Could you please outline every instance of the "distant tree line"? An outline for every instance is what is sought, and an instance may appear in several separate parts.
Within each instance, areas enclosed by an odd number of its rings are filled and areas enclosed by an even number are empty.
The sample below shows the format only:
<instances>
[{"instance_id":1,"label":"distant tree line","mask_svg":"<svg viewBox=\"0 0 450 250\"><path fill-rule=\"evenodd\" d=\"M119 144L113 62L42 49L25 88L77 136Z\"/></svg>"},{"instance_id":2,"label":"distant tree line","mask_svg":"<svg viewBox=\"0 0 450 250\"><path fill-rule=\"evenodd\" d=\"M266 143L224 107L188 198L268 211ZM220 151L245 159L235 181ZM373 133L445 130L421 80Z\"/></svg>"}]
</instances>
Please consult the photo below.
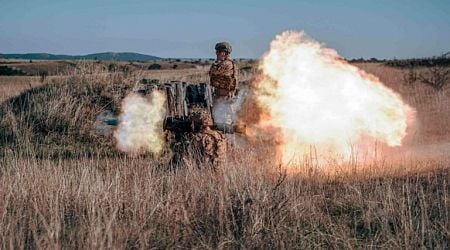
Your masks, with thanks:
<instances>
[{"instance_id":1,"label":"distant tree line","mask_svg":"<svg viewBox=\"0 0 450 250\"><path fill-rule=\"evenodd\" d=\"M372 58L368 59L362 58L358 58L347 60L348 62L353 63L383 63L388 66L395 67L403 68L416 67L422 67L445 66L450 66L450 51L438 57L419 58L403 59L382 59Z\"/></svg>"},{"instance_id":2,"label":"distant tree line","mask_svg":"<svg viewBox=\"0 0 450 250\"><path fill-rule=\"evenodd\" d=\"M386 61L385 63L387 66L404 68L409 67L423 67L444 66L450 66L450 58L448 57L433 57L431 58L419 58L407 59L397 60L397 59Z\"/></svg>"},{"instance_id":3,"label":"distant tree line","mask_svg":"<svg viewBox=\"0 0 450 250\"><path fill-rule=\"evenodd\" d=\"M368 59L362 58L355 58L353 59L347 60L348 62L353 63L362 63L366 62L373 63L386 62L386 59L382 59L372 58Z\"/></svg>"},{"instance_id":4,"label":"distant tree line","mask_svg":"<svg viewBox=\"0 0 450 250\"><path fill-rule=\"evenodd\" d=\"M382 63L387 66L400 68L404 69L403 74L403 80L406 84L411 85L418 82L429 86L440 92L450 83L450 51L438 57L404 59L381 60L374 58L366 59L362 58L346 60L351 63ZM419 68L423 68L420 71Z\"/></svg>"}]
</instances>

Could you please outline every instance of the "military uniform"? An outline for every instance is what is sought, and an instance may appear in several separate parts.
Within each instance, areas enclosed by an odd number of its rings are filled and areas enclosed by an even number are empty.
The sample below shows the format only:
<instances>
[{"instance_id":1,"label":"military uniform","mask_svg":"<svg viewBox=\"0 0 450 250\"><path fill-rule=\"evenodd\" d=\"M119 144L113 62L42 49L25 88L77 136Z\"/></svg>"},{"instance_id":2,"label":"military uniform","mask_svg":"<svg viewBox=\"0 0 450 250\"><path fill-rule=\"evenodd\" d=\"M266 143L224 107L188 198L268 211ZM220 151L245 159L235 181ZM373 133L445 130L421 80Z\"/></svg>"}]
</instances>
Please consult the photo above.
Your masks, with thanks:
<instances>
[{"instance_id":1,"label":"military uniform","mask_svg":"<svg viewBox=\"0 0 450 250\"><path fill-rule=\"evenodd\" d=\"M211 129L208 127L198 133L194 134L193 138L191 142L191 147L194 152L198 152L205 163L209 163L216 167L220 165L224 161L226 153L227 147L226 141L224 135L220 132Z\"/></svg>"},{"instance_id":2,"label":"military uniform","mask_svg":"<svg viewBox=\"0 0 450 250\"><path fill-rule=\"evenodd\" d=\"M213 115L214 123L216 124L232 126L235 117L234 96L238 87L238 69L235 63L227 57L223 60L219 60L219 53L223 51L227 53L227 55L231 53L231 45L226 42L220 42L222 43L217 43L215 47L218 58L211 67L209 73L211 86L215 87L213 106Z\"/></svg>"},{"instance_id":3,"label":"military uniform","mask_svg":"<svg viewBox=\"0 0 450 250\"><path fill-rule=\"evenodd\" d=\"M227 146L224 135L221 132L213 130L210 128L213 124L212 118L209 112L204 109L192 109L193 115L192 113L193 120L197 123L201 124L200 130L193 134L191 142L191 149L199 153L201 157L205 162L210 163L214 166L218 166L224 160Z\"/></svg>"},{"instance_id":4,"label":"military uniform","mask_svg":"<svg viewBox=\"0 0 450 250\"><path fill-rule=\"evenodd\" d=\"M187 164L193 159L196 164L200 165L204 163L210 164L214 167L218 167L225 159L227 148L227 144L223 133L209 128L213 124L211 116L209 112L203 108L199 107L193 107L191 110L190 117L192 117L192 132L181 136L178 140L173 140L175 143L171 145L174 154L173 161L176 164L181 161Z\"/></svg>"},{"instance_id":5,"label":"military uniform","mask_svg":"<svg viewBox=\"0 0 450 250\"><path fill-rule=\"evenodd\" d=\"M211 67L209 73L211 86L215 87L215 95L219 97L231 97L234 93L238 86L237 74L238 70L234 62L229 59L222 61L215 61Z\"/></svg>"}]
</instances>

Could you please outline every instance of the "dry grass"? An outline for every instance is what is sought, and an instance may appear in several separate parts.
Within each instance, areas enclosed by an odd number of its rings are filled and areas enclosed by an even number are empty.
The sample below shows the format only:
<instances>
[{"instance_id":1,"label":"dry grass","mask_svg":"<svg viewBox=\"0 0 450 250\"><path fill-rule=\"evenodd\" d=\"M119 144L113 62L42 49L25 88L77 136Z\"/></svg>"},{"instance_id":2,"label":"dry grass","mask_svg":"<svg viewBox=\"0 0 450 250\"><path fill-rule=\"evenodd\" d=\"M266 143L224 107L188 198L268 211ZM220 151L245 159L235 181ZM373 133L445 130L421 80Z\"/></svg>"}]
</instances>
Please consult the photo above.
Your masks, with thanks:
<instances>
[{"instance_id":1,"label":"dry grass","mask_svg":"<svg viewBox=\"0 0 450 250\"><path fill-rule=\"evenodd\" d=\"M40 85L39 77L25 76L0 76L0 103L1 103L12 97L19 95L19 94L28 89L36 87Z\"/></svg>"},{"instance_id":2,"label":"dry grass","mask_svg":"<svg viewBox=\"0 0 450 250\"><path fill-rule=\"evenodd\" d=\"M232 156L225 167L213 172L208 166L188 166L174 171L162 170L154 160L142 158L81 158L74 160L38 160L30 158L24 159L11 155L1 161L0 190L0 240L2 248L57 248L61 247L84 248L246 248L379 248L448 248L450 223L449 181L449 168L442 164L443 170L409 175L372 178L366 175L365 179L357 180L351 176L331 177L325 173L316 173L310 176L286 175L267 165L256 165L248 156L237 160Z\"/></svg>"},{"instance_id":3,"label":"dry grass","mask_svg":"<svg viewBox=\"0 0 450 250\"><path fill-rule=\"evenodd\" d=\"M91 129L96 115L107 108L118 111L121 99L137 80L144 77L166 80L207 81L206 68L169 71L137 71L127 75L120 73L111 74L87 65L74 75L47 79L42 86L37 81L32 90L22 92L34 78L1 78L0 87L8 86L0 111L0 248L409 248L426 248L449 249L450 240L449 159L439 158L423 160L407 159L393 163L384 159L347 166L334 163L319 167L306 160L297 173L287 173L270 162L270 148L251 148L231 152L223 166L215 170L205 164L177 167L167 166L164 158L156 159L150 156L130 157L115 151L111 139L96 136ZM397 90L412 106L416 107L422 124L430 123L426 129L419 128L409 143L449 141L448 132L449 107L440 102L448 103L448 87L440 94L421 85L407 86L401 82L401 71L371 64L359 66L377 75L391 87ZM428 114L438 108L435 115Z\"/></svg>"}]
</instances>

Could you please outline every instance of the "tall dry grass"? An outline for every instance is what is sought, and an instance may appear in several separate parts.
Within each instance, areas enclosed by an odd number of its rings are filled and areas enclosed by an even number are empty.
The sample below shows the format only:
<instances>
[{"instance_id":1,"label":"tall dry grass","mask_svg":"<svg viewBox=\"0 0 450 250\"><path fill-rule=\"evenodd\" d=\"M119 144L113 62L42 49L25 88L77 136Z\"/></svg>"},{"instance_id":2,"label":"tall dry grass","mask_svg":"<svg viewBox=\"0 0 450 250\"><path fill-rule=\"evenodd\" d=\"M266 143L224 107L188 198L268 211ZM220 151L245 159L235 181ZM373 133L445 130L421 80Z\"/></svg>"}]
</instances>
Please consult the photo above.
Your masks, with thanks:
<instances>
[{"instance_id":1,"label":"tall dry grass","mask_svg":"<svg viewBox=\"0 0 450 250\"><path fill-rule=\"evenodd\" d=\"M41 85L40 80L39 82L39 77L31 76L0 76L0 103L4 102L5 101L10 98L18 95L24 91Z\"/></svg>"},{"instance_id":2,"label":"tall dry grass","mask_svg":"<svg viewBox=\"0 0 450 250\"><path fill-rule=\"evenodd\" d=\"M0 248L241 248L429 248L448 249L450 233L449 165L432 165L443 169L400 176L373 177L368 175L357 178L352 175L331 176L325 172L315 172L309 175L290 175L268 164L255 164L257 156L247 151L230 157L224 166L216 170L204 165L200 166L189 165L172 171L158 165L157 161L146 158L99 158L93 157L70 160L40 160L9 155L1 160L0 181Z\"/></svg>"},{"instance_id":3,"label":"tall dry grass","mask_svg":"<svg viewBox=\"0 0 450 250\"><path fill-rule=\"evenodd\" d=\"M397 162L391 162L381 158L371 162L352 163L348 166L331 161L326 166L317 166L312 159L306 159L297 171L287 172L271 162L271 148L237 149L229 154L224 165L216 169L204 164L188 164L184 166L167 166L164 158L156 158L149 155L131 157L115 151L112 139L96 136L92 128L96 115L106 109L119 110L121 97L142 77L170 80L200 81L207 80L206 69L166 71L141 71L128 74L104 72L93 65L85 65L72 75L46 79L42 86L11 96L0 105L0 248L265 248L426 248L449 249L450 240L449 161L445 159L413 160L408 158ZM427 111L433 111L439 104L433 98L447 98L448 88L442 94L428 91L420 85L409 87L396 80L400 75L390 68L369 68L368 71L379 75L388 85L397 90L413 106L418 108L421 120L444 125L448 118L448 108L442 107L438 116L427 116ZM416 135L419 140L433 135L441 140L449 139L439 126Z\"/></svg>"}]
</instances>

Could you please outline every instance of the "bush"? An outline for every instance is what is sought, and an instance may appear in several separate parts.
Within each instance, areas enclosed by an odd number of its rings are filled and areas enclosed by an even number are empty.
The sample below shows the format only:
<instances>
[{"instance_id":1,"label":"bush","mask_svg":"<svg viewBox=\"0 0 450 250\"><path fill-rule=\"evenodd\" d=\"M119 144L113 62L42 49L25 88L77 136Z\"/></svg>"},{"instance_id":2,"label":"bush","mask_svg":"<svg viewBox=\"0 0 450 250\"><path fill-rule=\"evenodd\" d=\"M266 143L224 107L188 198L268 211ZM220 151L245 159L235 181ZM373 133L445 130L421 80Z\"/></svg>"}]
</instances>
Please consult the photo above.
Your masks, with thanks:
<instances>
[{"instance_id":1,"label":"bush","mask_svg":"<svg viewBox=\"0 0 450 250\"><path fill-rule=\"evenodd\" d=\"M40 78L40 82L44 82L48 75L49 75L48 71L47 71L43 70L45 71L40 71L39 74Z\"/></svg>"},{"instance_id":2,"label":"bush","mask_svg":"<svg viewBox=\"0 0 450 250\"><path fill-rule=\"evenodd\" d=\"M111 62L108 66L108 71L111 72L115 71L119 68L118 67L116 64L112 63Z\"/></svg>"},{"instance_id":3,"label":"bush","mask_svg":"<svg viewBox=\"0 0 450 250\"><path fill-rule=\"evenodd\" d=\"M148 68L150 70L156 70L161 69L162 66L160 64L154 63L155 64L151 64Z\"/></svg>"},{"instance_id":4,"label":"bush","mask_svg":"<svg viewBox=\"0 0 450 250\"><path fill-rule=\"evenodd\" d=\"M0 66L0 75L12 76L17 75L26 75L26 73L19 69L8 67L10 66Z\"/></svg>"}]
</instances>

